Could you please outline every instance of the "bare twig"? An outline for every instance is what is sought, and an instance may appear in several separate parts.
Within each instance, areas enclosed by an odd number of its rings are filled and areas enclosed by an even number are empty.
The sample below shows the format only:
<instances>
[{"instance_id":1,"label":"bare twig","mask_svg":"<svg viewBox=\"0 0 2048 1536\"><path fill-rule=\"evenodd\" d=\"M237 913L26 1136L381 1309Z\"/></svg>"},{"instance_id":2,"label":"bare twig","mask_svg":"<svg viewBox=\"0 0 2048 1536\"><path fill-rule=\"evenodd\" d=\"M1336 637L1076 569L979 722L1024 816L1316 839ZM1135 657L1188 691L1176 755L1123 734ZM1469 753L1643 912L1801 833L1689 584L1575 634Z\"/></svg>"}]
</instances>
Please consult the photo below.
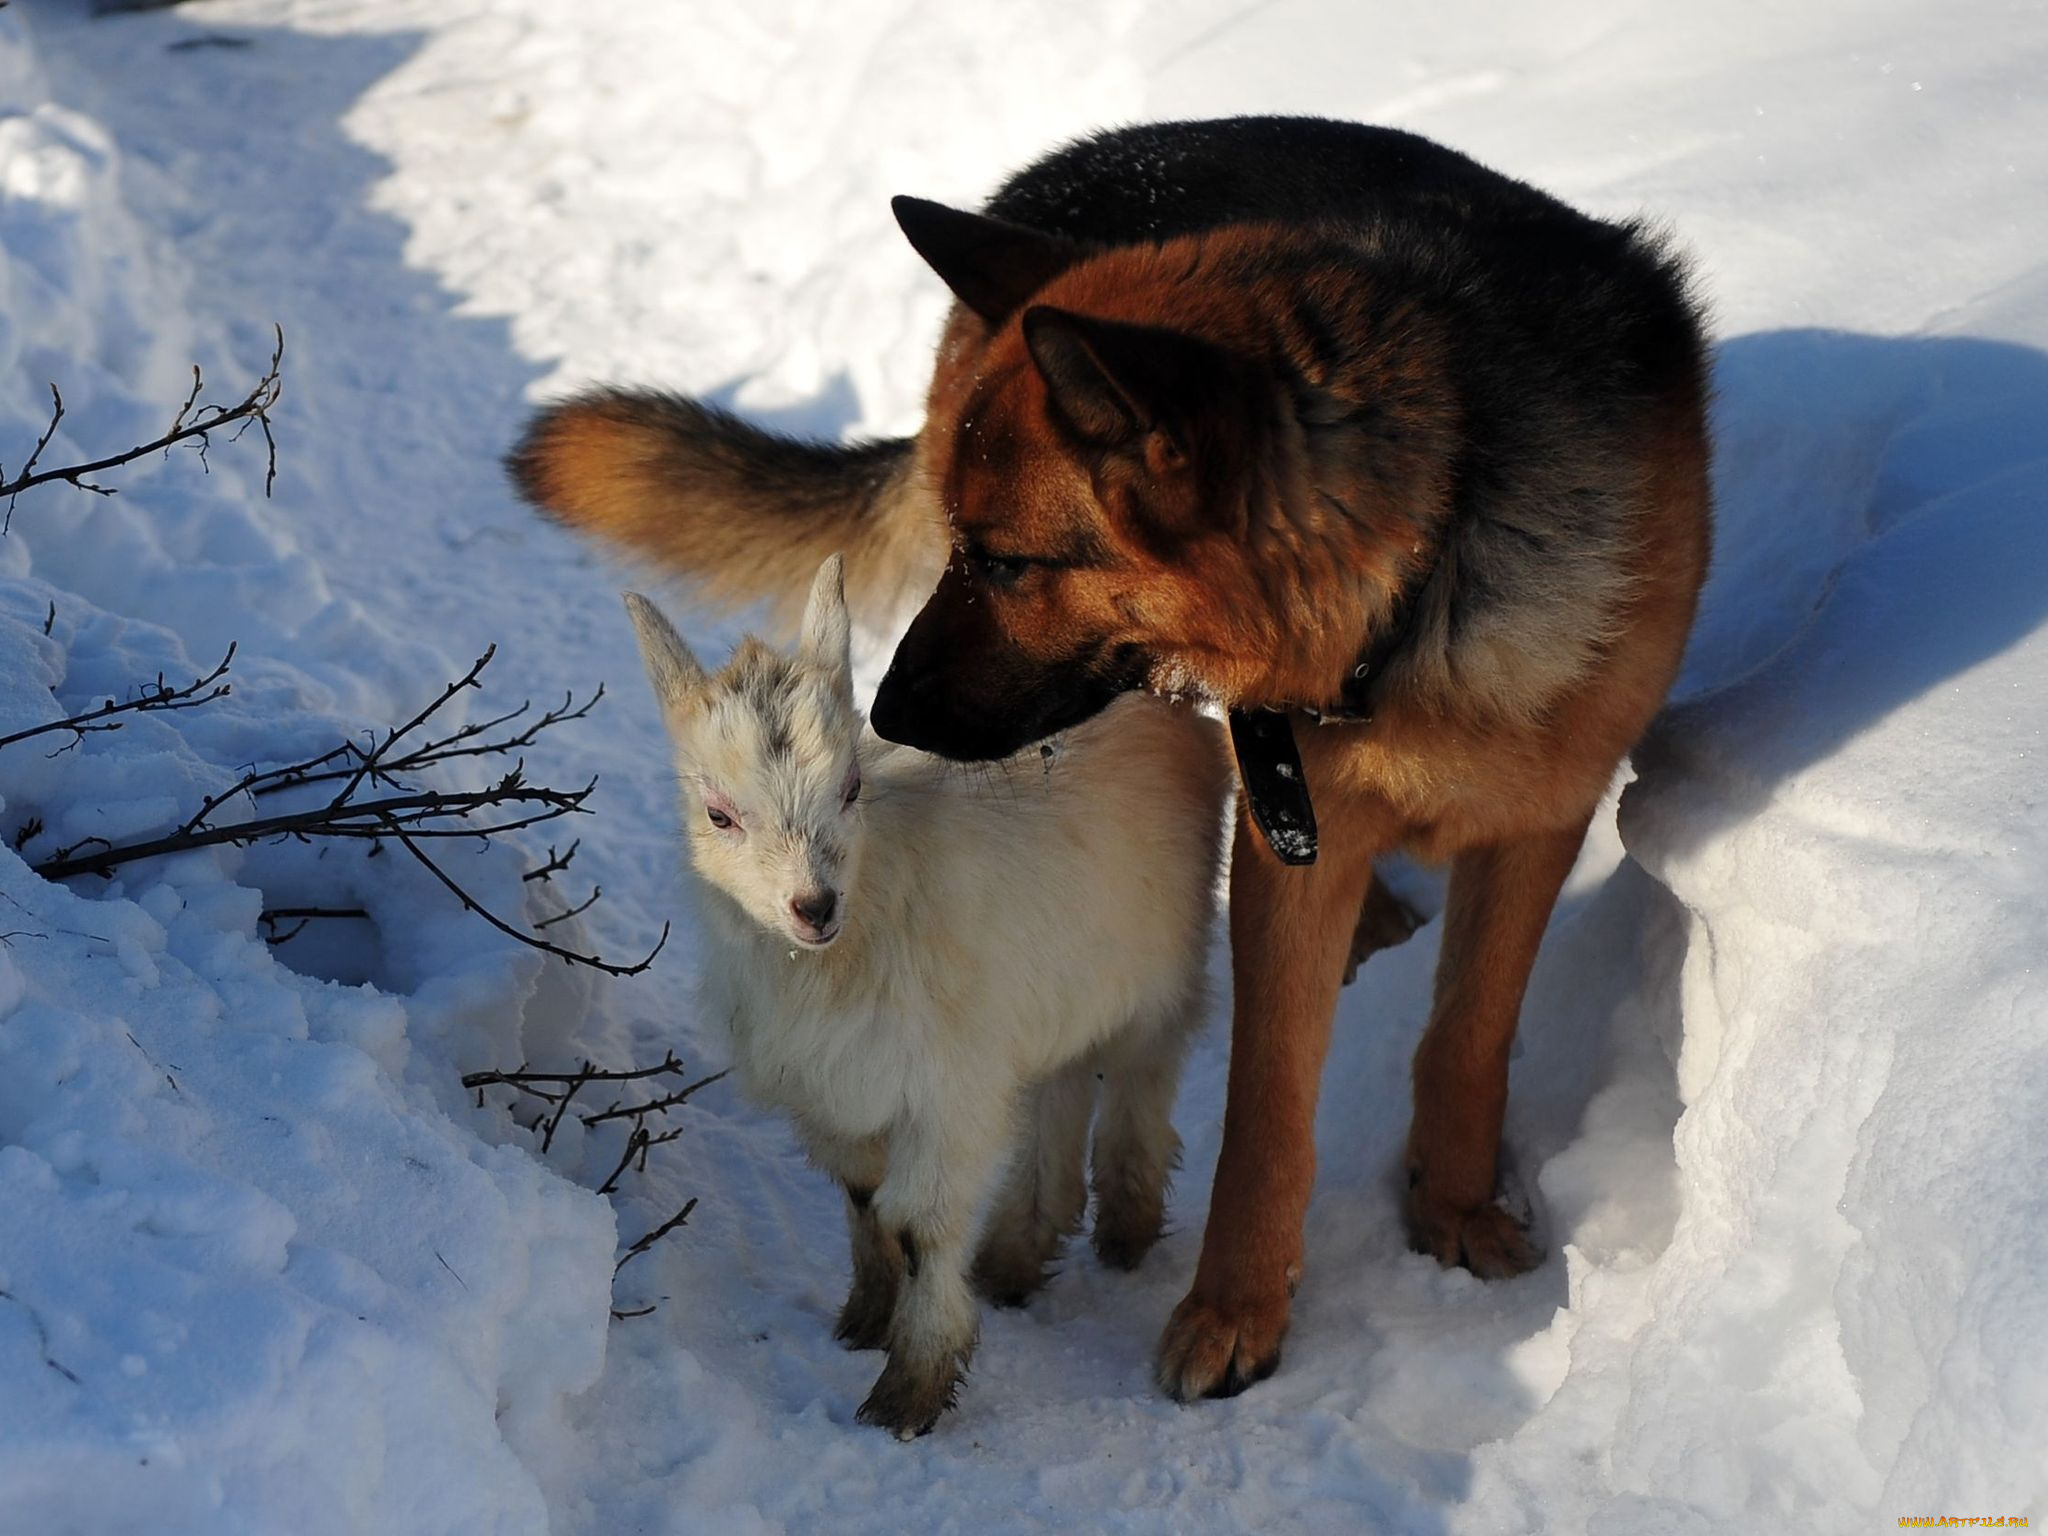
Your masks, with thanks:
<instances>
[{"instance_id":1,"label":"bare twig","mask_svg":"<svg viewBox=\"0 0 2048 1536\"><path fill-rule=\"evenodd\" d=\"M587 899L582 903L535 923L534 927L538 931L581 914L595 904L602 895L602 886L595 886Z\"/></svg>"},{"instance_id":2,"label":"bare twig","mask_svg":"<svg viewBox=\"0 0 2048 1536\"><path fill-rule=\"evenodd\" d=\"M66 413L60 390L52 383L53 414L23 468L13 479L0 484L0 496L8 500L6 519L0 521L0 533L7 531L15 500L22 492L56 480L102 495L115 495L115 488L94 483L85 477L127 464L148 454L169 449L181 443L196 442L204 466L210 432L238 422L237 437L252 424L260 426L269 452L264 494L271 495L276 476L276 445L269 417L281 394L281 362L285 344L281 327L274 327L276 341L267 371L238 403L230 406L204 405L193 409L203 382L196 365L192 390L176 415L169 430L154 440L91 462L37 471L36 467Z\"/></svg>"},{"instance_id":3,"label":"bare twig","mask_svg":"<svg viewBox=\"0 0 2048 1536\"><path fill-rule=\"evenodd\" d=\"M523 874L522 879L529 882L536 880L549 883L553 874L566 870L580 848L580 838L573 841L565 853L557 855L555 848L550 844L547 862Z\"/></svg>"},{"instance_id":4,"label":"bare twig","mask_svg":"<svg viewBox=\"0 0 2048 1536\"><path fill-rule=\"evenodd\" d=\"M544 1154L551 1149L552 1142L577 1093L593 1079L594 1069L593 1064L586 1060L580 1073L572 1079L559 1095L554 1098L555 1109L540 1124L542 1131L541 1149Z\"/></svg>"},{"instance_id":5,"label":"bare twig","mask_svg":"<svg viewBox=\"0 0 2048 1536\"><path fill-rule=\"evenodd\" d=\"M479 1071L463 1075L463 1087L474 1090L481 1108L486 1087L503 1086L551 1105L551 1111L531 1128L542 1131L542 1152L546 1152L577 1095L592 1082L645 1081L684 1074L684 1066L671 1051L655 1066L622 1070L602 1070L586 1059L574 1072L540 1072L523 1066L512 1071ZM604 1110L579 1117L587 1128L623 1118L634 1121L613 1168L597 1188L599 1195L615 1194L629 1169L645 1173L649 1150L683 1136L687 1123L658 1132L650 1128L649 1121L686 1102L697 1091L726 1077L726 1070L700 1078L667 1095L633 1105L614 1104ZM686 1222L698 1201L693 1197L676 1215L637 1241L616 1262L614 1276L630 1261ZM613 1318L622 1320L651 1314L655 1306L612 1311Z\"/></svg>"},{"instance_id":6,"label":"bare twig","mask_svg":"<svg viewBox=\"0 0 2048 1536\"><path fill-rule=\"evenodd\" d=\"M480 904L432 860L408 833L394 826L390 830L400 845L461 901L466 909L473 912L499 931L525 945L556 956L570 963L579 963L615 976L632 976L646 971L664 947L670 934L670 924L666 923L654 948L641 960L629 966L609 963L594 955L585 955L565 949L521 931L498 917Z\"/></svg>"},{"instance_id":7,"label":"bare twig","mask_svg":"<svg viewBox=\"0 0 2048 1536\"><path fill-rule=\"evenodd\" d=\"M124 701L107 700L101 707L0 737L1 748L51 732L66 730L74 733L73 745L87 733L120 730L123 722L110 721L108 717L131 712L179 710L198 706L230 693L233 684L219 681L231 667L237 647L232 642L214 670L181 688L168 687L161 672L153 685L145 684L135 698Z\"/></svg>"},{"instance_id":8,"label":"bare twig","mask_svg":"<svg viewBox=\"0 0 2048 1536\"><path fill-rule=\"evenodd\" d=\"M118 844L98 835L61 848L32 867L48 880L110 871L133 861L214 846L244 846L277 838L367 840L373 857L388 838L397 841L450 892L493 927L531 948L614 975L637 975L649 966L670 937L668 924L647 957L629 966L610 963L537 937L538 930L589 908L601 891L569 912L543 919L529 932L489 912L420 845L433 839L474 838L480 841L573 814L587 814L585 802L596 787L595 776L579 789L563 790L527 784L521 758L492 786L475 792L419 788L406 780L421 771L452 759L510 753L531 742L544 729L584 718L603 693L601 686L579 707L573 696L511 735L492 735L493 730L527 714L527 705L400 750L461 692L474 687L496 653L493 646L411 718L363 746L349 740L293 764L250 768L232 785L207 797L179 827L159 836ZM125 709L186 707L226 691L225 684L205 693L229 664L226 658L214 674L178 691L159 683L146 697L0 740L0 744L66 726L76 732L113 728L100 717ZM302 809L217 823L213 819L225 804L316 784L334 785L325 801ZM577 844L565 856L551 856L543 871L565 867ZM357 799L365 785L393 792ZM288 941L301 929L270 935L273 944ZM301 917L343 915L309 910Z\"/></svg>"},{"instance_id":9,"label":"bare twig","mask_svg":"<svg viewBox=\"0 0 2048 1536\"><path fill-rule=\"evenodd\" d=\"M389 732L380 745L362 757L359 765L348 777L344 788L336 797L337 802L347 800L364 778L376 775L384 759L395 744L423 724L465 689L480 687L479 677L495 655L495 644L488 646L463 677L448 685L437 697L403 725Z\"/></svg>"},{"instance_id":10,"label":"bare twig","mask_svg":"<svg viewBox=\"0 0 2048 1536\"><path fill-rule=\"evenodd\" d=\"M13 1294L10 1290L0 1286L0 1300L10 1301L21 1307L28 1316L38 1341L44 1365L76 1386L80 1384L79 1376L56 1359L51 1351L51 1344L47 1327L37 1309Z\"/></svg>"},{"instance_id":11,"label":"bare twig","mask_svg":"<svg viewBox=\"0 0 2048 1536\"><path fill-rule=\"evenodd\" d=\"M186 827L160 837L119 845L97 836L59 850L49 859L31 867L44 878L56 880L83 873L106 873L119 865L161 855L224 844L242 846L280 836L376 839L389 836L484 837L580 811L590 789L568 792L500 785L480 792L423 791L342 805L326 804L301 811L215 826ZM493 824L428 825L435 821L468 816L480 810L503 805L541 806L540 813ZM80 853L90 842L102 845L99 852Z\"/></svg>"},{"instance_id":12,"label":"bare twig","mask_svg":"<svg viewBox=\"0 0 2048 1536\"><path fill-rule=\"evenodd\" d=\"M619 1181L637 1157L641 1157L651 1140L651 1133L643 1126L636 1126L629 1134L620 1160L610 1174L597 1188L597 1194L606 1195L616 1192Z\"/></svg>"},{"instance_id":13,"label":"bare twig","mask_svg":"<svg viewBox=\"0 0 2048 1536\"><path fill-rule=\"evenodd\" d=\"M173 1092L183 1094L170 1070L156 1060L141 1044L132 1031L123 1031L131 1043L150 1065L162 1073Z\"/></svg>"},{"instance_id":14,"label":"bare twig","mask_svg":"<svg viewBox=\"0 0 2048 1536\"><path fill-rule=\"evenodd\" d=\"M428 764L466 757L509 753L532 744L542 730L584 718L605 693L602 683L582 705L575 706L573 695L565 697L564 705L535 719L521 732L499 741L475 743L474 738L526 714L530 701L496 718L462 727L450 736L425 743L411 752L395 758L389 756L390 745L421 723L417 720L391 735L358 769L332 769L306 774L290 782L258 789L254 793L272 793L300 784L350 777L383 777L417 771ZM487 650L463 685L473 685L475 677L493 654ZM453 690L428 709L429 715L453 698Z\"/></svg>"},{"instance_id":15,"label":"bare twig","mask_svg":"<svg viewBox=\"0 0 2048 1536\"><path fill-rule=\"evenodd\" d=\"M694 1093L725 1078L731 1072L729 1068L699 1079L673 1094L641 1105L629 1106L614 1105L603 1112L583 1117L583 1122L587 1127L615 1119L645 1116L649 1114L663 1113L688 1101Z\"/></svg>"},{"instance_id":16,"label":"bare twig","mask_svg":"<svg viewBox=\"0 0 2048 1536\"><path fill-rule=\"evenodd\" d=\"M685 1224L698 1203L697 1197L691 1197L676 1214L635 1242L621 1257L615 1266L614 1277L634 1258L646 1252L664 1236Z\"/></svg>"},{"instance_id":17,"label":"bare twig","mask_svg":"<svg viewBox=\"0 0 2048 1536\"><path fill-rule=\"evenodd\" d=\"M343 918L366 919L369 915L364 908L327 908L310 907L266 909L259 914L259 922L270 930L266 935L266 943L273 947L281 946L297 936L313 919L328 918ZM294 926L280 934L277 928L278 923L296 919Z\"/></svg>"},{"instance_id":18,"label":"bare twig","mask_svg":"<svg viewBox=\"0 0 2048 1536\"><path fill-rule=\"evenodd\" d=\"M465 1074L461 1081L465 1088L476 1089L496 1085L519 1087L538 1084L577 1085L595 1081L638 1081L666 1074L681 1075L685 1069L671 1051L661 1063L651 1067L613 1071L598 1069L586 1062L583 1068L571 1073L550 1073L531 1071L523 1066L510 1072L490 1070Z\"/></svg>"},{"instance_id":19,"label":"bare twig","mask_svg":"<svg viewBox=\"0 0 2048 1536\"><path fill-rule=\"evenodd\" d=\"M538 1123L546 1127L543 1151L547 1150L571 1100L589 1083L645 1081L664 1076L681 1076L685 1069L671 1051L656 1066L618 1071L601 1070L588 1060L574 1073L536 1072L523 1067L510 1071L481 1071L463 1075L462 1086L477 1092L479 1108L484 1104L483 1089L492 1086L504 1086L553 1106L553 1113ZM667 1095L632 1105L615 1101L606 1109L579 1117L587 1128L620 1119L634 1119L644 1125L646 1116L663 1115L687 1102L698 1091L727 1077L730 1068L702 1077ZM667 1132L649 1138L648 1145L658 1145L679 1133Z\"/></svg>"}]
</instances>

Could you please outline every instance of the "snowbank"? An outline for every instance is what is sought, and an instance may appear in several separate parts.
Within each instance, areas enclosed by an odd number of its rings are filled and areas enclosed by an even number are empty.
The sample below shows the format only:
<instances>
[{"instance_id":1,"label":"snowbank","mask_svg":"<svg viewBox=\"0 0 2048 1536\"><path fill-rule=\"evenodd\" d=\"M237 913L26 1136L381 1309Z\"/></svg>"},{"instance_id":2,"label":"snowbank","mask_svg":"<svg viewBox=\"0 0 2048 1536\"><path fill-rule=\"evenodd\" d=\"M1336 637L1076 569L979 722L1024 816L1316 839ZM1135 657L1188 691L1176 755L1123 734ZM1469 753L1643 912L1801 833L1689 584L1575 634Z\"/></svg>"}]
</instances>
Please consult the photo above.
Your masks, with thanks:
<instances>
[{"instance_id":1,"label":"snowbank","mask_svg":"<svg viewBox=\"0 0 2048 1536\"><path fill-rule=\"evenodd\" d=\"M45 735L0 750L0 1211L0 1528L11 1532L546 1531L549 1518L529 1456L558 1433L563 1401L595 1381L603 1360L614 1230L607 1205L543 1170L525 1151L493 1144L502 1121L465 1110L459 1072L518 1058L524 1033L574 1030L573 993L542 981L542 957L480 930L418 868L365 868L361 850L339 845L193 853L53 886L26 867L64 844L167 830L251 763L324 750L358 725L335 705L398 699L379 676L431 694L443 678L335 595L260 499L261 457L217 441L204 478L193 455L112 475L122 494L102 499L54 486L22 499L0 555L0 736L205 670L236 637L233 695L183 713L128 715L118 732ZM69 463L155 434L183 392L189 356L225 353L193 315L190 275L125 208L121 151L93 118L42 99L22 16L0 12L7 117L0 120L0 288L8 321L0 337L0 441L31 446L49 418L44 378L61 379L68 414L42 462ZM265 905L361 905L371 913L353 942L272 950L257 919ZM516 913L525 899L514 853L464 860L476 892ZM376 985L344 985L304 970L362 970Z\"/></svg>"}]
</instances>

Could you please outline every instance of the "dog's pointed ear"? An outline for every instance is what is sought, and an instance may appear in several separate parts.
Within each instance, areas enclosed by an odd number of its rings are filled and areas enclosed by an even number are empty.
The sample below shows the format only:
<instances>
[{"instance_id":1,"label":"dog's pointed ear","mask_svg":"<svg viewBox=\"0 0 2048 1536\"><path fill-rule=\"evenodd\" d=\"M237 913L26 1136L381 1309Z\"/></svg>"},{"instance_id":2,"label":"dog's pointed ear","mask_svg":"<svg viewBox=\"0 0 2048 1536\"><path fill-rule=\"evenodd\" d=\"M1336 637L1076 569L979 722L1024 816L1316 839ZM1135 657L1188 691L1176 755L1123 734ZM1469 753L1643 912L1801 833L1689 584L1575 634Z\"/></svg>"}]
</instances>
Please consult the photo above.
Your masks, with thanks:
<instances>
[{"instance_id":1,"label":"dog's pointed ear","mask_svg":"<svg viewBox=\"0 0 2048 1536\"><path fill-rule=\"evenodd\" d=\"M1082 438L1103 446L1125 446L1149 438L1168 464L1186 459L1204 414L1225 407L1240 393L1239 373L1228 354L1207 341L1180 332L1089 317L1046 306L1032 306L1021 319L1028 348L1056 409Z\"/></svg>"},{"instance_id":2,"label":"dog's pointed ear","mask_svg":"<svg viewBox=\"0 0 2048 1536\"><path fill-rule=\"evenodd\" d=\"M1086 247L1064 237L914 197L897 196L891 207L910 244L944 281L960 301L993 326L1002 324L1035 292L1086 254Z\"/></svg>"},{"instance_id":3,"label":"dog's pointed ear","mask_svg":"<svg viewBox=\"0 0 2048 1536\"><path fill-rule=\"evenodd\" d=\"M706 673L668 619L652 601L633 591L622 594L635 631L641 657L659 702L666 711L682 707L704 689L708 680Z\"/></svg>"},{"instance_id":4,"label":"dog's pointed ear","mask_svg":"<svg viewBox=\"0 0 2048 1536\"><path fill-rule=\"evenodd\" d=\"M824 672L847 696L851 696L850 622L844 596L843 558L837 553L827 557L816 573L801 622L798 661Z\"/></svg>"}]
</instances>

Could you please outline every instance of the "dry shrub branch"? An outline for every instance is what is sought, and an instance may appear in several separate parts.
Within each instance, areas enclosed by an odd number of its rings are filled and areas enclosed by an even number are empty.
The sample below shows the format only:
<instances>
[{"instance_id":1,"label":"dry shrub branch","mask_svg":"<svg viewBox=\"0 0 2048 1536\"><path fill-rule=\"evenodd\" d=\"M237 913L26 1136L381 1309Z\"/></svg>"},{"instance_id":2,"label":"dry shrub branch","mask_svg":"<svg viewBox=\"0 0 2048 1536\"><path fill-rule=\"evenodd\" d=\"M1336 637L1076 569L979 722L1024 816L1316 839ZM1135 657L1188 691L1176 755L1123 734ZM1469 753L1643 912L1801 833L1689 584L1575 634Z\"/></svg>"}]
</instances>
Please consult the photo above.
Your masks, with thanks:
<instances>
[{"instance_id":1,"label":"dry shrub branch","mask_svg":"<svg viewBox=\"0 0 2048 1536\"><path fill-rule=\"evenodd\" d=\"M261 429L268 453L265 494L271 494L277 473L276 444L269 413L281 398L284 340L281 328L274 326L275 344L267 370L238 402L228 405L198 403L205 382L198 364L194 364L192 387L164 433L150 441L92 461L38 470L42 454L52 441L65 414L64 400L55 382L50 385L53 407L50 420L21 469L10 480L0 468L0 497L8 502L5 517L0 519L0 533L7 532L17 496L40 485L60 481L99 495L115 495L117 490L86 478L186 443L196 450L205 469L212 433L233 426L236 440L253 425Z\"/></svg>"}]
</instances>

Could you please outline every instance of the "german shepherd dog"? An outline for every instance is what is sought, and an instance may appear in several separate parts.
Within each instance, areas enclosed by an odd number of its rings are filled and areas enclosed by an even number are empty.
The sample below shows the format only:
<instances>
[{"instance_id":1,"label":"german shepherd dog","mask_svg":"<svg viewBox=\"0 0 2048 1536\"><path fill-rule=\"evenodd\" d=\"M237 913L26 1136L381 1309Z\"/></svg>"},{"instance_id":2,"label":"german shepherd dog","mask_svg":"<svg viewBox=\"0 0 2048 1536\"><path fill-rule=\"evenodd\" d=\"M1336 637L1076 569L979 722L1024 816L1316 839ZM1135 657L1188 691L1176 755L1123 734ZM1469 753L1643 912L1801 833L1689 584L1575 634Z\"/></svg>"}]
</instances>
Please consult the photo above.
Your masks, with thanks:
<instances>
[{"instance_id":1,"label":"german shepherd dog","mask_svg":"<svg viewBox=\"0 0 2048 1536\"><path fill-rule=\"evenodd\" d=\"M1511 1044L1535 951L1594 808L1675 677L1709 554L1705 340L1681 263L1640 225L1602 222L1410 133L1312 118L1251 118L1122 128L1061 148L1008 181L978 215L899 198L898 222L955 296L917 438L849 447L795 444L673 395L600 390L542 412L508 462L525 496L565 522L705 578L714 597L796 591L822 555L843 547L855 589L878 609L937 580L882 681L871 719L880 734L958 760L994 759L1091 716L1128 689L1201 696L1230 711L1243 788L1229 883L1235 1018L1224 1134L1198 1272L1159 1344L1158 1379L1180 1399L1234 1393L1275 1368L1302 1262L1318 1080L1346 967L1391 926L1372 861L1396 849L1451 866L1435 1000L1415 1056L1403 1218L1415 1249L1487 1277L1515 1275L1539 1261L1528 1230L1495 1199Z\"/></svg>"}]
</instances>

